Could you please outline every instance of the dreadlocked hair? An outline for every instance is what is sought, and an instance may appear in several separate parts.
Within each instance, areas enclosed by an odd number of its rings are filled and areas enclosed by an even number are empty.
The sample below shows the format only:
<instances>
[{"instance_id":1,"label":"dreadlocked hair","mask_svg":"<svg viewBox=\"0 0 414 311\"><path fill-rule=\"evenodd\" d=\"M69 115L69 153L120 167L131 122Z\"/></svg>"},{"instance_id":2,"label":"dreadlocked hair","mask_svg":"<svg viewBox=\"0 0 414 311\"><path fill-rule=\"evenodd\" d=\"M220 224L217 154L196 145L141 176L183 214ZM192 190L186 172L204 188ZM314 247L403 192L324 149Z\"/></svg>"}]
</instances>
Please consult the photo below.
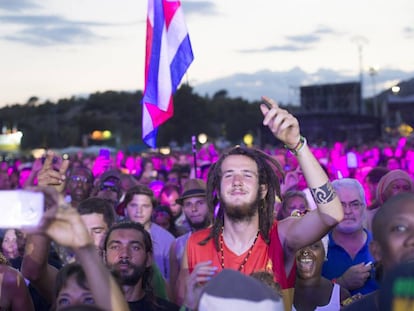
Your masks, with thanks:
<instances>
[{"instance_id":1,"label":"dreadlocked hair","mask_svg":"<svg viewBox=\"0 0 414 311\"><path fill-rule=\"evenodd\" d=\"M260 200L258 208L259 218L259 229L262 237L266 243L270 243L269 234L274 221L274 206L276 196L281 197L280 182L284 177L284 172L282 167L278 161L259 149L236 146L223 153L217 161L211 166L208 174L207 191L207 203L210 210L213 213L219 201L218 195L222 189L220 188L222 175L221 168L223 162L228 156L235 155L241 155L246 156L254 160L258 168L258 179L259 185L267 185L267 191L266 196ZM198 244L205 245L210 239L214 239L214 244L218 252L219 248L219 239L224 223L224 212L223 208L219 208L216 216L213 221L213 224L209 236Z\"/></svg>"}]
</instances>

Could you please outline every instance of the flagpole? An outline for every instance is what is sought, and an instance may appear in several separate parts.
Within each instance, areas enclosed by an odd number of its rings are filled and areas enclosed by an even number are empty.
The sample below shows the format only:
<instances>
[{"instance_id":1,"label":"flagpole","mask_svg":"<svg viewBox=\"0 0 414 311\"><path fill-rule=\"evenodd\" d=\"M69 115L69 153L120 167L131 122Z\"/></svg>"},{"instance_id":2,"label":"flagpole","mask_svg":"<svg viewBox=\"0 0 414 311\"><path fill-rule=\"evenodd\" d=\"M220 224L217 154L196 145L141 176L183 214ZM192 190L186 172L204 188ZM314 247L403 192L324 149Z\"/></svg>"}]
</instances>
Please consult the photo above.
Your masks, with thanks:
<instances>
[{"instance_id":1,"label":"flagpole","mask_svg":"<svg viewBox=\"0 0 414 311\"><path fill-rule=\"evenodd\" d=\"M192 147L193 157L194 173L195 178L198 178L197 173L197 155L196 140L196 136L193 135L191 139L192 139Z\"/></svg>"}]
</instances>

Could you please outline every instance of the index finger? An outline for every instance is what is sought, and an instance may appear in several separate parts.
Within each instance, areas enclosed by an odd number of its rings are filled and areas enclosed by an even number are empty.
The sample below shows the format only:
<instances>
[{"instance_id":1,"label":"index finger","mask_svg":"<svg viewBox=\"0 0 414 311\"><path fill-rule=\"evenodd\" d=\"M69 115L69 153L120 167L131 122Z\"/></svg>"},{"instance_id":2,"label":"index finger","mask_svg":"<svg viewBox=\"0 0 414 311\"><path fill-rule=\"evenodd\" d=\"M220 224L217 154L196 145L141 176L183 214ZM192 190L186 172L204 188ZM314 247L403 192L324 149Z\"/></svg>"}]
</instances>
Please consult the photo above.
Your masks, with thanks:
<instances>
[{"instance_id":1,"label":"index finger","mask_svg":"<svg viewBox=\"0 0 414 311\"><path fill-rule=\"evenodd\" d=\"M262 104L264 104L269 110L273 108L272 104L271 104L269 99L267 97L263 96L262 97Z\"/></svg>"},{"instance_id":2,"label":"index finger","mask_svg":"<svg viewBox=\"0 0 414 311\"><path fill-rule=\"evenodd\" d=\"M67 159L63 159L61 166L59 170L59 172L62 176L62 178L64 178L66 174L66 172L69 166L70 161Z\"/></svg>"},{"instance_id":3,"label":"index finger","mask_svg":"<svg viewBox=\"0 0 414 311\"><path fill-rule=\"evenodd\" d=\"M279 107L277 103L272 99L266 96L262 96L261 99L262 97L262 104L264 104L269 110L273 108L277 108Z\"/></svg>"},{"instance_id":4,"label":"index finger","mask_svg":"<svg viewBox=\"0 0 414 311\"><path fill-rule=\"evenodd\" d=\"M43 165L42 169L47 170L51 168L52 167L53 159L55 155L53 151L47 151Z\"/></svg>"}]
</instances>

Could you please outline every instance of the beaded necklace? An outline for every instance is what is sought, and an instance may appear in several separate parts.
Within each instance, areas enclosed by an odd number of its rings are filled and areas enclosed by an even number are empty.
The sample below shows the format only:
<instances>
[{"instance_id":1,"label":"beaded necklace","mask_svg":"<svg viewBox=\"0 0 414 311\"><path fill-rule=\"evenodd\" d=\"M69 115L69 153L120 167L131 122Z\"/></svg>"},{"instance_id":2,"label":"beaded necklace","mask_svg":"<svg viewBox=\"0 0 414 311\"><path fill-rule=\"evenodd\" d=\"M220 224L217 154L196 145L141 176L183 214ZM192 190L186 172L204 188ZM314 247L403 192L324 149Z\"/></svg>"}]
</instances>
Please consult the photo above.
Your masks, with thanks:
<instances>
[{"instance_id":1,"label":"beaded necklace","mask_svg":"<svg viewBox=\"0 0 414 311\"><path fill-rule=\"evenodd\" d=\"M261 230L258 230L254 240L253 243L249 249L249 250L239 267L237 271L241 271L244 267L248 260L252 252L254 246L258 238L260 231ZM223 246L224 242L223 233L224 228L223 227L221 232L220 239L220 246L221 262L221 266L223 270L224 268L224 253Z\"/></svg>"}]
</instances>

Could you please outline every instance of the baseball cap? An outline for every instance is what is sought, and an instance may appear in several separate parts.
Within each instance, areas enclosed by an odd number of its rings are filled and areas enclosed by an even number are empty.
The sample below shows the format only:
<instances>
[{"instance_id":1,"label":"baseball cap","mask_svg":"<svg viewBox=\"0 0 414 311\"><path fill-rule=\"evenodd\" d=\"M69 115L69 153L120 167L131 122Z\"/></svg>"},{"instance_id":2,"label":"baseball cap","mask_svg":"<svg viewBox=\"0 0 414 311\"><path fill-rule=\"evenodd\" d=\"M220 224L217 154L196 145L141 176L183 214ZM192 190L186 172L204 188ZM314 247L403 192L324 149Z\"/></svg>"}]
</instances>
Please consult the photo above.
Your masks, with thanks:
<instances>
[{"instance_id":1,"label":"baseball cap","mask_svg":"<svg viewBox=\"0 0 414 311\"><path fill-rule=\"evenodd\" d=\"M120 183L121 179L120 175L121 176L119 172L115 170L108 170L103 173L99 178L99 182L98 186L99 190L104 190L108 189L117 193L120 194L121 190Z\"/></svg>"}]
</instances>

